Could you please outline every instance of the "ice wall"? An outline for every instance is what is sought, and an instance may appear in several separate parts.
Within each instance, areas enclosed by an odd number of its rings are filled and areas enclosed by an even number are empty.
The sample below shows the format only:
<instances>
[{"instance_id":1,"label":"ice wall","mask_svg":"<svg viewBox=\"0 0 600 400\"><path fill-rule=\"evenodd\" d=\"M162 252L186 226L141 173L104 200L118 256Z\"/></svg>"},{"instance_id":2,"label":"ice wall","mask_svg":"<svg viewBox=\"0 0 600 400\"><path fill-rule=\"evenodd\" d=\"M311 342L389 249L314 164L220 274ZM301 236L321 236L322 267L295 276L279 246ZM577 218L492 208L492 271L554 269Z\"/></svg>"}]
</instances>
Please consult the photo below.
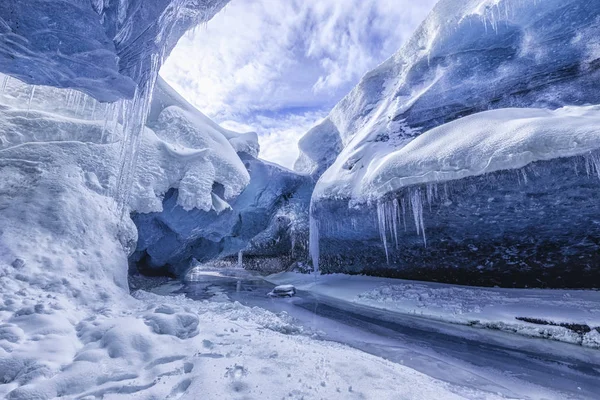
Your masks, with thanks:
<instances>
[{"instance_id":1,"label":"ice wall","mask_svg":"<svg viewBox=\"0 0 600 400\"><path fill-rule=\"evenodd\" d=\"M324 179L317 185L340 196L350 197L354 181L362 179L362 172L373 161L404 145L418 135L434 127L461 117L485 110L510 107L529 107L556 108L566 105L600 104L600 55L598 38L600 34L600 3L581 0L548 0L544 1L502 0L492 2L485 0L441 0L409 40L395 55L371 72L337 105L326 120L299 142L302 153L296 168L305 172L330 169L337 178L336 187L328 188L330 179ZM332 154L339 155L332 166ZM344 180L344 185L338 185L339 180Z\"/></svg>"},{"instance_id":2,"label":"ice wall","mask_svg":"<svg viewBox=\"0 0 600 400\"><path fill-rule=\"evenodd\" d=\"M393 275L418 279L455 280L465 283L494 284L494 279L510 286L514 282L499 278L503 274L524 273L529 265L532 272L527 284L536 284L535 275L560 286L566 270L584 271L598 263L593 259L594 246L576 249L578 241L597 243L596 231L585 232L583 221L576 217L568 239L558 233L554 221L566 223L578 207L591 210L584 218L592 218L597 209L591 199L579 196L596 183L578 173L584 169L585 159L598 149L597 109L584 106L600 103L600 3L580 0L539 2L514 0L442 0L398 53L366 75L357 87L336 106L325 121L307 133L300 143L301 153L295 168L319 177L312 198L313 249L319 249L319 269L328 272L343 271ZM465 183L475 180L483 198L468 214L445 194L443 182L466 191L451 192L464 203L473 194ZM476 210L488 208L495 227L506 240L492 238L479 228L486 225ZM536 180L537 175L524 172L531 164L555 173L563 192L558 192L549 178ZM515 186L520 181L523 186L518 190L544 193L537 202L522 204ZM511 217L509 210L527 209L520 222ZM546 216L557 214L553 222L534 218L538 210ZM555 206L564 196L569 196L570 209ZM516 181L492 178L505 174L516 177ZM487 274L468 273L492 265ZM567 158L572 168L558 168ZM444 213L458 213L461 219L446 217ZM471 246L482 254L459 250ZM543 251L557 258L551 264ZM543 264L554 266L546 276ZM576 286L586 283L582 280L570 283ZM534 231L540 240L530 238ZM485 185L489 178L496 185Z\"/></svg>"},{"instance_id":3,"label":"ice wall","mask_svg":"<svg viewBox=\"0 0 600 400\"><path fill-rule=\"evenodd\" d=\"M241 156L250 173L250 183L240 195L229 202L229 207L221 211L196 209L187 211L177 204L182 191L175 190L168 193L163 202L162 212L135 215L133 219L138 229L139 237L136 253L132 258L132 263L138 263L141 271L147 273L166 273L183 277L194 261L207 262L220 259L230 259L234 265L241 250L244 254L244 267L260 269L260 264L268 264L267 260L275 260L278 266L268 267L283 270L296 260L305 257L308 231L307 210L313 181L307 176L299 175L276 165L247 156Z\"/></svg>"},{"instance_id":4,"label":"ice wall","mask_svg":"<svg viewBox=\"0 0 600 400\"><path fill-rule=\"evenodd\" d=\"M0 71L31 84L76 89L102 101L112 102L124 98L133 98L137 84L142 84L150 78L153 57L157 54L161 62L169 53L183 33L189 28L208 21L227 4L228 0L101 0L88 1L76 0L58 1L36 0L5 0L0 3Z\"/></svg>"}]
</instances>

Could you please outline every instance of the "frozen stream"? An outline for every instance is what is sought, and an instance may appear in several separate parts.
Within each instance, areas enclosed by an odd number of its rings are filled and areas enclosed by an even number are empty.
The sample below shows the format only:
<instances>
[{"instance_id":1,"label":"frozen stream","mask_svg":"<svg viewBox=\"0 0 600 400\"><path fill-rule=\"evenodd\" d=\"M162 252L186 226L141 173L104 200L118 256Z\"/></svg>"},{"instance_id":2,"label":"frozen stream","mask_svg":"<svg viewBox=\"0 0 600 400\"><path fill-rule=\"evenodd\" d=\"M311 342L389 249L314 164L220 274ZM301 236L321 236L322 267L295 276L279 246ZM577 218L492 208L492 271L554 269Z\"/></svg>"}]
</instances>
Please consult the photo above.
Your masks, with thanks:
<instances>
[{"instance_id":1,"label":"frozen stream","mask_svg":"<svg viewBox=\"0 0 600 400\"><path fill-rule=\"evenodd\" d=\"M412 368L428 375L448 382L491 392L514 398L571 398L576 399L595 398L600 391L600 352L576 346L539 339L530 339L495 331L483 330L435 322L415 317L398 316L361 306L316 297L310 293L300 292L292 299L271 299L265 295L274 286L258 277L232 278L209 274L195 276L198 281L186 283L180 292L195 300L224 301L237 301L247 306L264 308L276 313L286 312L316 338L343 343L366 352Z\"/></svg>"}]
</instances>

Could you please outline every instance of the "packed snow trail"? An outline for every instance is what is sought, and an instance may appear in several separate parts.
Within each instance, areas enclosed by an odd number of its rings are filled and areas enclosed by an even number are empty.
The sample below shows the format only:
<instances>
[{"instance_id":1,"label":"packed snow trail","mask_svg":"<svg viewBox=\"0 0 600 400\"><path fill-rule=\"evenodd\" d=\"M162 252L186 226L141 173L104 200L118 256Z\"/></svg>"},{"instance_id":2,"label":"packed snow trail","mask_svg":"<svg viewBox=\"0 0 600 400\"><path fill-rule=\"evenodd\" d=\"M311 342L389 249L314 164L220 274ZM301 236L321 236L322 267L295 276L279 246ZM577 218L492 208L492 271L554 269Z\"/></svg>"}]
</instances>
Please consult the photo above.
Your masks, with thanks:
<instances>
[{"instance_id":1,"label":"packed snow trail","mask_svg":"<svg viewBox=\"0 0 600 400\"><path fill-rule=\"evenodd\" d=\"M389 313L366 306L345 302L301 291L293 299L270 299L264 295L274 286L259 278L237 278L194 274L196 281L188 283L178 291L193 299L221 302L237 301L247 306L256 307L292 317L308 332L320 339L342 343L371 354L411 368L451 384L483 390L510 398L591 399L600 391L600 354L594 350L585 349L571 345L516 337L504 333L474 329Z\"/></svg>"}]
</instances>

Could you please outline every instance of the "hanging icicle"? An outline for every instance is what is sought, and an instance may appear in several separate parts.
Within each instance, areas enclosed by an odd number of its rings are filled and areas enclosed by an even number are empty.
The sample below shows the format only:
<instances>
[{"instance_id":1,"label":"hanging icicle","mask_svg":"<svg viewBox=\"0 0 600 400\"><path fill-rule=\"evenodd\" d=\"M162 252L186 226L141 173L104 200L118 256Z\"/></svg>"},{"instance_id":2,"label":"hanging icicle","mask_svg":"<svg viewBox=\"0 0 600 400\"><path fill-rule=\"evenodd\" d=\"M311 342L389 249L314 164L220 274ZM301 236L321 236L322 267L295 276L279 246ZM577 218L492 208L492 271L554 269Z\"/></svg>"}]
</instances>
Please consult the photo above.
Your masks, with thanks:
<instances>
[{"instance_id":1,"label":"hanging icicle","mask_svg":"<svg viewBox=\"0 0 600 400\"><path fill-rule=\"evenodd\" d=\"M30 91L30 93L27 105L27 115L28 115L31 109L32 102L35 94L36 86L34 85L32 85Z\"/></svg>"},{"instance_id":2,"label":"hanging icicle","mask_svg":"<svg viewBox=\"0 0 600 400\"><path fill-rule=\"evenodd\" d=\"M318 221L315 217L315 213L314 206L312 198L309 210L309 254L311 258L313 266L313 271L316 276L319 272L319 260L320 256L319 241L319 225Z\"/></svg>"},{"instance_id":3,"label":"hanging icicle","mask_svg":"<svg viewBox=\"0 0 600 400\"><path fill-rule=\"evenodd\" d=\"M6 75L5 75L2 81L2 84L0 88L0 94L4 94L8 86L8 84L10 80L10 76Z\"/></svg>"}]
</instances>

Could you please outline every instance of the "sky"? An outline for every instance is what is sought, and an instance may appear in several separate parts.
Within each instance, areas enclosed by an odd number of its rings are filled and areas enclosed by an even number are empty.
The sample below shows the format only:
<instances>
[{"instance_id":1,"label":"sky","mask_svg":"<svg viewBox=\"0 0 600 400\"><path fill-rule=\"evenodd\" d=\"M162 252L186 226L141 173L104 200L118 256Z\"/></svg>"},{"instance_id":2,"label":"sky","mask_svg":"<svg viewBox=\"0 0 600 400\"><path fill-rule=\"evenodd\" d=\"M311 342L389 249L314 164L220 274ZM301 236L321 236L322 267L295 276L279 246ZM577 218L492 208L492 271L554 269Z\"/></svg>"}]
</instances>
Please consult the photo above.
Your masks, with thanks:
<instances>
[{"instance_id":1,"label":"sky","mask_svg":"<svg viewBox=\"0 0 600 400\"><path fill-rule=\"evenodd\" d=\"M161 76L189 101L214 120L226 128L242 132L253 131L258 133L261 146L260 158L291 168L298 155L297 143L301 136L325 117L329 112L359 81L362 76L395 53L410 36L431 9L436 0L233 0L214 19L185 35L179 42L161 70Z\"/></svg>"}]
</instances>

